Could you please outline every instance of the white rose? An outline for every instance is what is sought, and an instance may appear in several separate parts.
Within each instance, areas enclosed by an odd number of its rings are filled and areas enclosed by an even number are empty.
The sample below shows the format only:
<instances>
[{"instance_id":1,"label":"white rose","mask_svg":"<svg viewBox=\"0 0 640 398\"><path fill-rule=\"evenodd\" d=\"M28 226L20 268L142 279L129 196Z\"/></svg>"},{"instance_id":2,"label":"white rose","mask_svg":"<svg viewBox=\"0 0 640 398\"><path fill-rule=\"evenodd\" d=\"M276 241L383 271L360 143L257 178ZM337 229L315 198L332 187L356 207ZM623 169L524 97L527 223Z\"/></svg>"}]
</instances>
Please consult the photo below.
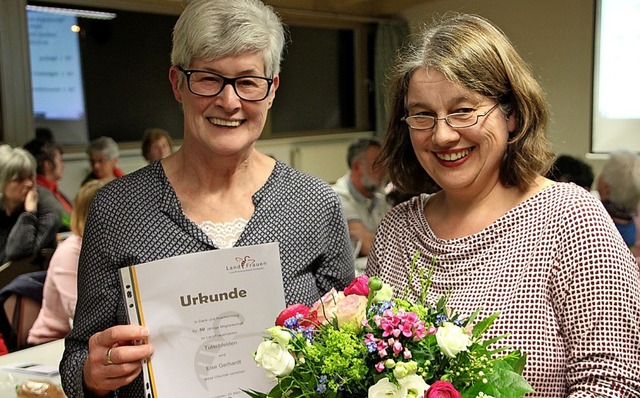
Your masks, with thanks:
<instances>
[{"instance_id":1,"label":"white rose","mask_svg":"<svg viewBox=\"0 0 640 398\"><path fill-rule=\"evenodd\" d=\"M368 398L406 398L407 394L407 389L402 387L398 388L395 384L391 383L387 377L381 379L373 386L369 387L368 392Z\"/></svg>"},{"instance_id":2,"label":"white rose","mask_svg":"<svg viewBox=\"0 0 640 398\"><path fill-rule=\"evenodd\" d=\"M386 378L381 379L374 385L369 388L368 393L368 398L412 398L423 397L424 393L430 386L418 375L410 375L399 380L399 387L392 383Z\"/></svg>"},{"instance_id":3,"label":"white rose","mask_svg":"<svg viewBox=\"0 0 640 398\"><path fill-rule=\"evenodd\" d=\"M423 397L426 390L428 390L429 386L424 380L423 378L415 374L404 377L399 380L400 385L407 390L407 397Z\"/></svg>"},{"instance_id":4,"label":"white rose","mask_svg":"<svg viewBox=\"0 0 640 398\"><path fill-rule=\"evenodd\" d=\"M286 329L279 326L275 326L265 330L270 333L274 341L275 341L283 347L287 346L291 339L291 333Z\"/></svg>"},{"instance_id":5,"label":"white rose","mask_svg":"<svg viewBox=\"0 0 640 398\"><path fill-rule=\"evenodd\" d=\"M471 340L464 329L450 322L444 322L442 326L438 327L436 334L437 344L445 355L453 359L460 351L466 351L468 346L471 345Z\"/></svg>"},{"instance_id":6,"label":"white rose","mask_svg":"<svg viewBox=\"0 0 640 398\"><path fill-rule=\"evenodd\" d=\"M274 341L269 340L267 341L263 341L258 347L255 356L255 360L259 366L263 367L270 377L276 377L289 375L293 370L295 366L295 359L286 349Z\"/></svg>"}]
</instances>

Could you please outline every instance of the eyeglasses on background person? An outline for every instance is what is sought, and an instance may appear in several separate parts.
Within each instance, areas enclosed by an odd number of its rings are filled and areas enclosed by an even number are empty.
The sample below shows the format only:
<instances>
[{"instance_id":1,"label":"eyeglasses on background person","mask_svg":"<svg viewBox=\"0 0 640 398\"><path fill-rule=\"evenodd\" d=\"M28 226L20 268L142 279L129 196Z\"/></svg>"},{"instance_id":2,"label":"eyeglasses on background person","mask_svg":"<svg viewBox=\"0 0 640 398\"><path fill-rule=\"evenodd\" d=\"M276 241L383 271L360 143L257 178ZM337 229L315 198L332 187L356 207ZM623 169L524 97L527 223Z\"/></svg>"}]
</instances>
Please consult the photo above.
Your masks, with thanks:
<instances>
[{"instance_id":1,"label":"eyeglasses on background person","mask_svg":"<svg viewBox=\"0 0 640 398\"><path fill-rule=\"evenodd\" d=\"M247 101L263 101L268 95L274 79L256 76L241 76L233 78L229 78L213 72L200 70L188 70L179 65L179 70L186 76L188 87L191 93L201 96L210 97L216 96L229 84L233 87L236 94L240 99Z\"/></svg>"},{"instance_id":2,"label":"eyeglasses on background person","mask_svg":"<svg viewBox=\"0 0 640 398\"><path fill-rule=\"evenodd\" d=\"M438 120L444 120L447 124L453 128L467 128L476 125L481 117L485 117L495 109L500 103L496 103L488 110L482 114L476 114L473 112L465 112L453 113L441 118L438 118L434 116L426 115L421 115L407 116L400 118L411 128L417 130L429 130L434 128Z\"/></svg>"}]
</instances>

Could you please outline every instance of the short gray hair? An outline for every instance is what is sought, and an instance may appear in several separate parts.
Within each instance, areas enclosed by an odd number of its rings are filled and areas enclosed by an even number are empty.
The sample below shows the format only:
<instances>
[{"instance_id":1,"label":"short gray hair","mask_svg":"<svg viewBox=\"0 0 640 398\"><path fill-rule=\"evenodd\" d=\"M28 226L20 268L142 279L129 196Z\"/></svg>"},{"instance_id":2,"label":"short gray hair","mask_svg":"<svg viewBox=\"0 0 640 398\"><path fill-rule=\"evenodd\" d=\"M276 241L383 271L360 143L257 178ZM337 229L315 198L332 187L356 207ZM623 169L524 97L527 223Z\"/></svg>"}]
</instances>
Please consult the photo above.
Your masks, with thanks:
<instances>
[{"instance_id":1,"label":"short gray hair","mask_svg":"<svg viewBox=\"0 0 640 398\"><path fill-rule=\"evenodd\" d=\"M36 171L36 160L28 151L22 148L13 148L9 145L0 145L0 200L2 199L6 187L9 182L17 178L28 176L35 179Z\"/></svg>"},{"instance_id":2,"label":"short gray hair","mask_svg":"<svg viewBox=\"0 0 640 398\"><path fill-rule=\"evenodd\" d=\"M285 41L285 30L281 20L272 7L264 4L259 0L192 0L178 19L173 31L173 46L171 56L171 65L188 67L194 59L215 60L225 57L254 52L261 53L263 57L266 76L271 77L279 73L282 53Z\"/></svg>"},{"instance_id":3,"label":"short gray hair","mask_svg":"<svg viewBox=\"0 0 640 398\"><path fill-rule=\"evenodd\" d=\"M604 183L608 186L609 190L608 200L614 204L631 213L635 213L640 200L640 157L631 152L620 150L611 153L609 159L605 162L600 173L600 177Z\"/></svg>"},{"instance_id":4,"label":"short gray hair","mask_svg":"<svg viewBox=\"0 0 640 398\"><path fill-rule=\"evenodd\" d=\"M87 148L86 153L90 156L92 152L97 152L107 156L109 160L111 160L119 157L119 147L115 140L110 137L105 136L101 136L91 141Z\"/></svg>"}]
</instances>

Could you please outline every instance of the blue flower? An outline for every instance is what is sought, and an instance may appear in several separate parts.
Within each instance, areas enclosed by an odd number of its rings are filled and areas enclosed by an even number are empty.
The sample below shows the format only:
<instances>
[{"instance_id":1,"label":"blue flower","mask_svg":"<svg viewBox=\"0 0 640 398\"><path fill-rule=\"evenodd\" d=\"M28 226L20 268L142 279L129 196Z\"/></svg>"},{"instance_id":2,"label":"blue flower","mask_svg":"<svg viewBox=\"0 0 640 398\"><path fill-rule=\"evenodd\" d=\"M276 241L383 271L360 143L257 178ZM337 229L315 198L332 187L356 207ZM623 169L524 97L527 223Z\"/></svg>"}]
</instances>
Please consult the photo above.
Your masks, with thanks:
<instances>
[{"instance_id":1,"label":"blue flower","mask_svg":"<svg viewBox=\"0 0 640 398\"><path fill-rule=\"evenodd\" d=\"M302 327L301 326L300 331L307 340L311 343L313 343L313 335L315 328L313 327L308 327L306 328Z\"/></svg>"},{"instance_id":2,"label":"blue flower","mask_svg":"<svg viewBox=\"0 0 640 398\"><path fill-rule=\"evenodd\" d=\"M438 327L443 324L441 323L447 322L448 318L446 315L442 314L437 314L435 318L434 323L436 327Z\"/></svg>"},{"instance_id":3,"label":"blue flower","mask_svg":"<svg viewBox=\"0 0 640 398\"><path fill-rule=\"evenodd\" d=\"M292 316L284 321L284 326L289 329L294 330L296 330L298 327L299 326L298 321L298 317L296 316Z\"/></svg>"},{"instance_id":4,"label":"blue flower","mask_svg":"<svg viewBox=\"0 0 640 398\"><path fill-rule=\"evenodd\" d=\"M319 394L323 394L326 392L327 388L327 383L326 385L327 377L326 375L322 375L319 377L318 384L316 390Z\"/></svg>"},{"instance_id":5,"label":"blue flower","mask_svg":"<svg viewBox=\"0 0 640 398\"><path fill-rule=\"evenodd\" d=\"M383 301L385 302L381 302L372 304L369 310L369 314L373 313L376 315L382 316L385 310L392 308L393 304L389 301Z\"/></svg>"},{"instance_id":6,"label":"blue flower","mask_svg":"<svg viewBox=\"0 0 640 398\"><path fill-rule=\"evenodd\" d=\"M366 341L365 344L369 352L369 353L373 353L377 351L377 346L376 342L372 341Z\"/></svg>"}]
</instances>

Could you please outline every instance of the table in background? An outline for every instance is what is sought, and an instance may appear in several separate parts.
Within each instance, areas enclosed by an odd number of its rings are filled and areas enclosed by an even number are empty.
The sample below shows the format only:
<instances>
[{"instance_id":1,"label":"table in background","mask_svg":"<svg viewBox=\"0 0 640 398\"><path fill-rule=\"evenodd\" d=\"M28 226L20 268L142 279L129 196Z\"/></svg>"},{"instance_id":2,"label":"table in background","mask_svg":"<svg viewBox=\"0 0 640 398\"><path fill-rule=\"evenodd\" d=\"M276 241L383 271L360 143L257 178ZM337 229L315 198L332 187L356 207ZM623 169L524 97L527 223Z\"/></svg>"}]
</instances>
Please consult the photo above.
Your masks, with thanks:
<instances>
[{"instance_id":1,"label":"table in background","mask_svg":"<svg viewBox=\"0 0 640 398\"><path fill-rule=\"evenodd\" d=\"M13 352L6 355L0 356L0 367L7 365L30 362L35 363L58 366L64 350L64 339L60 339L55 341L32 347ZM60 376L49 377L19 372L10 372L4 369L0 369L0 397L5 398L11 398L16 397L15 392L15 386L20 384L26 380L46 380L54 383L60 386ZM10 379L14 380L13 384Z\"/></svg>"}]
</instances>

